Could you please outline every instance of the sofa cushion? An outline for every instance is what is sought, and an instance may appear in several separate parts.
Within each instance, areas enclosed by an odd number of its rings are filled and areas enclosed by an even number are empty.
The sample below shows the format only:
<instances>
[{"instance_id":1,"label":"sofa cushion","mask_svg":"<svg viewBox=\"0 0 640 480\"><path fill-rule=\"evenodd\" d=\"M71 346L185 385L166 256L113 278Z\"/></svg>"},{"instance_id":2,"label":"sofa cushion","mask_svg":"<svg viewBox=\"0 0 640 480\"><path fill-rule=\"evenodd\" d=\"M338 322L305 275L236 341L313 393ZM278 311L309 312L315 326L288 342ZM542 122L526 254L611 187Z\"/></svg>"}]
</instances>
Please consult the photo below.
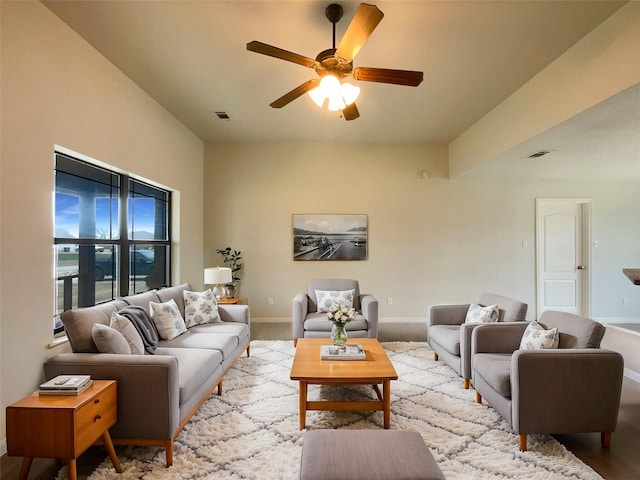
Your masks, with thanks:
<instances>
[{"instance_id":1,"label":"sofa cushion","mask_svg":"<svg viewBox=\"0 0 640 480\"><path fill-rule=\"evenodd\" d=\"M465 323L488 323L497 322L499 318L499 308L497 304L487 306L483 306L476 304L471 304L467 312L465 319Z\"/></svg>"},{"instance_id":2,"label":"sofa cushion","mask_svg":"<svg viewBox=\"0 0 640 480\"><path fill-rule=\"evenodd\" d=\"M110 327L120 332L130 347L130 353L138 355L144 354L144 345L141 337L136 328L129 319L115 312L112 315L110 323ZM95 342L95 335L94 340Z\"/></svg>"},{"instance_id":3,"label":"sofa cushion","mask_svg":"<svg viewBox=\"0 0 640 480\"><path fill-rule=\"evenodd\" d=\"M92 337L92 328L95 323L98 323L109 326L112 313L117 311L127 304L121 300L115 300L110 302L90 307L73 309L63 312L60 317L65 329L72 351L78 353L98 353L99 351Z\"/></svg>"},{"instance_id":4,"label":"sofa cushion","mask_svg":"<svg viewBox=\"0 0 640 480\"><path fill-rule=\"evenodd\" d=\"M175 301L181 314L184 319L184 305L183 292L186 290L192 290L190 284L185 283L178 286L168 287L157 290L156 293L158 297L160 302L166 302L172 299ZM148 305L145 307L148 308Z\"/></svg>"},{"instance_id":5,"label":"sofa cushion","mask_svg":"<svg viewBox=\"0 0 640 480\"><path fill-rule=\"evenodd\" d=\"M549 330L544 329L538 322L532 321L527 327L522 337L520 344L520 349L526 350L537 349L554 349L558 347L559 336L557 327Z\"/></svg>"},{"instance_id":6,"label":"sofa cushion","mask_svg":"<svg viewBox=\"0 0 640 480\"><path fill-rule=\"evenodd\" d=\"M187 328L197 325L216 322L221 322L217 304L215 297L212 291L209 289L203 292L183 291L184 303L184 316L185 324Z\"/></svg>"},{"instance_id":7,"label":"sofa cushion","mask_svg":"<svg viewBox=\"0 0 640 480\"><path fill-rule=\"evenodd\" d=\"M544 311L539 318L538 322L547 329L558 328L559 336L559 341L558 348L599 348L600 344L605 332L605 327L601 324L588 318L568 313L556 311Z\"/></svg>"},{"instance_id":8,"label":"sofa cushion","mask_svg":"<svg viewBox=\"0 0 640 480\"><path fill-rule=\"evenodd\" d=\"M196 333L188 330L187 332L170 340L160 342L159 346L164 347L177 349L181 348L190 349L208 349L220 351L224 360L233 355L234 351L239 346L239 339L235 335L222 333Z\"/></svg>"},{"instance_id":9,"label":"sofa cushion","mask_svg":"<svg viewBox=\"0 0 640 480\"><path fill-rule=\"evenodd\" d=\"M158 347L155 355L168 355L175 356L178 361L179 403L182 404L189 400L200 387L209 380L212 373L222 363L222 356L219 351L210 349L202 349L194 348L190 349Z\"/></svg>"},{"instance_id":10,"label":"sofa cushion","mask_svg":"<svg viewBox=\"0 0 640 480\"><path fill-rule=\"evenodd\" d=\"M323 331L330 332L334 324L328 320L327 313L309 313L304 322L304 330L313 331ZM356 313L353 320L346 324L346 331L355 330L366 330L368 327L368 323L365 317L361 313Z\"/></svg>"},{"instance_id":11,"label":"sofa cushion","mask_svg":"<svg viewBox=\"0 0 640 480\"><path fill-rule=\"evenodd\" d=\"M133 305L142 307L149 312L149 302L159 302L161 301L158 296L156 290L146 292L137 294L123 297L120 299L124 301L129 305Z\"/></svg>"},{"instance_id":12,"label":"sofa cushion","mask_svg":"<svg viewBox=\"0 0 640 480\"><path fill-rule=\"evenodd\" d=\"M512 354L506 354L476 353L472 359L472 364L476 375L479 375L501 395L505 397L511 397L510 378L511 362Z\"/></svg>"},{"instance_id":13,"label":"sofa cushion","mask_svg":"<svg viewBox=\"0 0 640 480\"><path fill-rule=\"evenodd\" d=\"M120 332L115 329L100 323L95 323L92 327L92 337L100 353L119 354L130 354L132 353L129 345L126 339Z\"/></svg>"},{"instance_id":14,"label":"sofa cushion","mask_svg":"<svg viewBox=\"0 0 640 480\"><path fill-rule=\"evenodd\" d=\"M170 300L167 302L161 303L149 302L151 317L157 329L160 338L164 340L171 340L187 331L184 321L174 300Z\"/></svg>"},{"instance_id":15,"label":"sofa cushion","mask_svg":"<svg viewBox=\"0 0 640 480\"><path fill-rule=\"evenodd\" d=\"M435 325L430 327L429 326L428 334L431 339L441 346L447 351L453 355L460 356L460 325Z\"/></svg>"},{"instance_id":16,"label":"sofa cushion","mask_svg":"<svg viewBox=\"0 0 640 480\"><path fill-rule=\"evenodd\" d=\"M117 313L128 319L136 329L142 340L145 350L149 353L153 354L158 346L159 336L156 327L147 310L141 306L131 305L126 305Z\"/></svg>"},{"instance_id":17,"label":"sofa cushion","mask_svg":"<svg viewBox=\"0 0 640 480\"><path fill-rule=\"evenodd\" d=\"M248 338L250 334L250 329L248 325L236 322L215 322L217 323L202 324L189 328L189 331L195 333L203 333L226 334L237 336L239 342L241 342Z\"/></svg>"}]
</instances>

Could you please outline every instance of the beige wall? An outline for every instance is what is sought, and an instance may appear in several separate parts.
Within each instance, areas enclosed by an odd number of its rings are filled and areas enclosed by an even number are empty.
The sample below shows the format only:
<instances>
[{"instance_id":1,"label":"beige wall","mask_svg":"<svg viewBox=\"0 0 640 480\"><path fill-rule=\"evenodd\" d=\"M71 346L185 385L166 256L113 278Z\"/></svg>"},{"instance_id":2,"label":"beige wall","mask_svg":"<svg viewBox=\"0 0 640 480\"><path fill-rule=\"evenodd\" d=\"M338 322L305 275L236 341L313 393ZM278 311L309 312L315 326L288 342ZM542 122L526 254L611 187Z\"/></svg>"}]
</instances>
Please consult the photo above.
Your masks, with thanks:
<instances>
[{"instance_id":1,"label":"beige wall","mask_svg":"<svg viewBox=\"0 0 640 480\"><path fill-rule=\"evenodd\" d=\"M53 235L54 146L59 145L179 191L175 212L177 269L174 273L174 282L191 281L201 286L203 262L202 194L203 143L86 43L39 2L2 2L1 6L2 76L1 93L2 111L1 256L0 271L1 409L36 389L41 380L44 359L68 347L46 348L52 340L52 321L54 304L53 279L54 250ZM4 447L4 413L0 418L0 447Z\"/></svg>"},{"instance_id":2,"label":"beige wall","mask_svg":"<svg viewBox=\"0 0 640 480\"><path fill-rule=\"evenodd\" d=\"M206 147L205 170L205 263L212 267L220 261L214 250L228 245L243 252L246 263L240 294L250 301L253 320L268 318L289 321L292 296L305 289L308 277L350 277L360 279L362 290L378 296L382 321L425 320L431 304L472 301L486 291L521 299L530 305L528 318L535 318L535 199L539 197L584 197L592 199L592 238L600 240L598 250L594 250L592 268L593 279L592 316L601 319L640 317L640 301L637 290L620 271L624 266L635 264L640 256L640 204L637 200L638 181L585 183L566 181L536 183L447 179L446 147L429 145L400 146L319 144L260 144L252 145L210 145ZM367 213L369 222L368 261L353 262L293 262L292 257L292 217L293 213ZM622 307L621 297L630 298L630 306ZM429 180L422 180L421 171L428 170ZM269 297L275 299L272 307L266 303ZM393 298L393 305L387 305L387 297Z\"/></svg>"}]
</instances>

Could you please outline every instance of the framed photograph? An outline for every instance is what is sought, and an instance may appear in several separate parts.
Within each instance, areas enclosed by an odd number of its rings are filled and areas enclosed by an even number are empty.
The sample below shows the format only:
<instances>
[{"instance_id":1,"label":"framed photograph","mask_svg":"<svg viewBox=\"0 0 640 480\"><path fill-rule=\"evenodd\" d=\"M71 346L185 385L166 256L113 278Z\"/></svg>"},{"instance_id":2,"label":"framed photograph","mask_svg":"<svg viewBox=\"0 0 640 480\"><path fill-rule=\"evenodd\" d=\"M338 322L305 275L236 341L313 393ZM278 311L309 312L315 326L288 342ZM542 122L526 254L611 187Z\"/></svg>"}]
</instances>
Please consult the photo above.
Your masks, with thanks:
<instances>
[{"instance_id":1,"label":"framed photograph","mask_svg":"<svg viewBox=\"0 0 640 480\"><path fill-rule=\"evenodd\" d=\"M368 225L368 215L352 214L293 214L293 261L328 261L351 260L367 260Z\"/></svg>"}]
</instances>

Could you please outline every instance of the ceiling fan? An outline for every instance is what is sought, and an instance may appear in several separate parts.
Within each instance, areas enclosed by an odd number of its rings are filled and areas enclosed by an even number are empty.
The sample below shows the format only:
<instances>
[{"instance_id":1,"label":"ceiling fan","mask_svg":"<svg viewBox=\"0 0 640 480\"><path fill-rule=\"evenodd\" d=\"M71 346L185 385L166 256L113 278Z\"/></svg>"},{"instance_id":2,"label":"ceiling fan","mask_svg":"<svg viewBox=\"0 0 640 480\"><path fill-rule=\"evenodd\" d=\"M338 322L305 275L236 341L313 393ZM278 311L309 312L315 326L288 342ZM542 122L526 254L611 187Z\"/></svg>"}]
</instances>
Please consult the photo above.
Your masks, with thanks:
<instances>
[{"instance_id":1,"label":"ceiling fan","mask_svg":"<svg viewBox=\"0 0 640 480\"><path fill-rule=\"evenodd\" d=\"M360 115L354 100L360 89L342 81L345 77L352 76L355 80L417 87L423 81L423 72L415 71L362 67L353 68L353 59L385 15L375 6L362 3L357 10L337 49L335 40L336 24L343 16L343 8L337 4L330 4L325 11L326 18L333 24L333 48L322 51L314 59L284 50L255 40L247 43L247 50L298 64L315 70L319 77L309 80L287 93L270 104L274 108L281 108L308 92L320 107L327 103L330 110L340 110L347 121L357 119ZM337 89L342 88L342 94L338 97L331 96L316 98L320 87L332 82Z\"/></svg>"}]
</instances>

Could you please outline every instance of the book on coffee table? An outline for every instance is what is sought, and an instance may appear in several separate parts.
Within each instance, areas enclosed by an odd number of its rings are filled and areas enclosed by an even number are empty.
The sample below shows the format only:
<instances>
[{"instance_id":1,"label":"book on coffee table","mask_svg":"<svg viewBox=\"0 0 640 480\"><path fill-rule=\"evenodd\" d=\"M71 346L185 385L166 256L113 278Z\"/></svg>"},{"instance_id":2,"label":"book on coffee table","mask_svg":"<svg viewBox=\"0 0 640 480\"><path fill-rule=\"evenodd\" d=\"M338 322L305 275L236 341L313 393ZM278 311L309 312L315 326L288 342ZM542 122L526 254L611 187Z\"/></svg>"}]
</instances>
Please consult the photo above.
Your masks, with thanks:
<instances>
[{"instance_id":1,"label":"book on coffee table","mask_svg":"<svg viewBox=\"0 0 640 480\"><path fill-rule=\"evenodd\" d=\"M321 360L366 360L366 352L361 344L353 345L355 344L350 344L343 347L336 347L332 345L321 345L320 352Z\"/></svg>"}]
</instances>

